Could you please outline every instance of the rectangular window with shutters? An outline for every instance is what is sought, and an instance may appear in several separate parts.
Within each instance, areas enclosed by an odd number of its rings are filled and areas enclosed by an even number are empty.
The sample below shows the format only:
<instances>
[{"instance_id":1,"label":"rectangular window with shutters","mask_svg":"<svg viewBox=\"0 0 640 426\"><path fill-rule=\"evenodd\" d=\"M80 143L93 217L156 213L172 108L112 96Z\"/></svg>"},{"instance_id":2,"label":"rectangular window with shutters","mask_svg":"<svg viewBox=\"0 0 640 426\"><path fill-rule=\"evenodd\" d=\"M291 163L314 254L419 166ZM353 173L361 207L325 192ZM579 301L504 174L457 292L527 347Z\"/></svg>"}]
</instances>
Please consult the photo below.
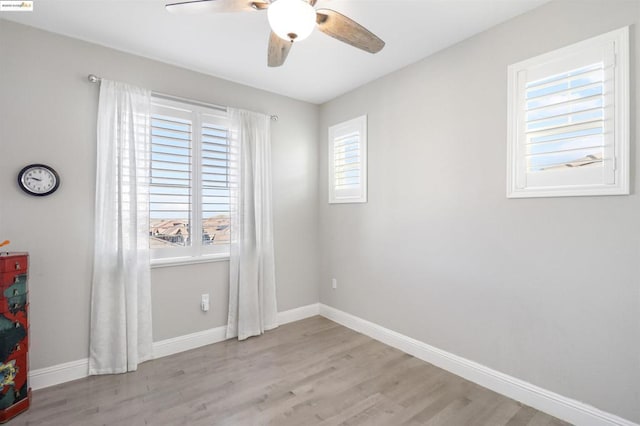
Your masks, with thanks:
<instances>
[{"instance_id":1,"label":"rectangular window with shutters","mask_svg":"<svg viewBox=\"0 0 640 426\"><path fill-rule=\"evenodd\" d=\"M507 195L511 198L563 196L610 195L629 194L629 89L628 28L623 28L510 66L508 70L509 83L508 128L508 182Z\"/></svg>"},{"instance_id":2,"label":"rectangular window with shutters","mask_svg":"<svg viewBox=\"0 0 640 426\"><path fill-rule=\"evenodd\" d=\"M367 201L367 119L366 115L329 127L328 149L329 203L362 203Z\"/></svg>"},{"instance_id":3,"label":"rectangular window with shutters","mask_svg":"<svg viewBox=\"0 0 640 426\"><path fill-rule=\"evenodd\" d=\"M179 102L154 98L152 106L151 133L150 238L150 246L153 259L180 258L189 259L220 255L224 256L229 254L230 173L231 167L231 157L228 120L225 112Z\"/></svg>"}]
</instances>

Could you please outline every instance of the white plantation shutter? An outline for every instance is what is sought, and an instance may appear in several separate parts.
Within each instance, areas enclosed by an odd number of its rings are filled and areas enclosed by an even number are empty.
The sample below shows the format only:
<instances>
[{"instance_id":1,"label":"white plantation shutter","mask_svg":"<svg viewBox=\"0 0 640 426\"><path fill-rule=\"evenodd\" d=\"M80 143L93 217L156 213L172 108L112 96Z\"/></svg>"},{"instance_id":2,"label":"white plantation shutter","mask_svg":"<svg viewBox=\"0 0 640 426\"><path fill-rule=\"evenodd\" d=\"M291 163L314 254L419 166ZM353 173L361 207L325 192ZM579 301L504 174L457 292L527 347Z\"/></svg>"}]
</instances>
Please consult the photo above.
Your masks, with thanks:
<instances>
[{"instance_id":1,"label":"white plantation shutter","mask_svg":"<svg viewBox=\"0 0 640 426\"><path fill-rule=\"evenodd\" d=\"M154 105L151 123L151 173L150 196L150 245L151 249L187 246L191 246L191 239L189 233L191 222L191 199L192 177L191 169L192 159L192 131L193 125L190 113L183 110Z\"/></svg>"},{"instance_id":2,"label":"white plantation shutter","mask_svg":"<svg viewBox=\"0 0 640 426\"><path fill-rule=\"evenodd\" d=\"M208 115L204 115L202 124L201 151L201 171L202 205L201 214L204 232L203 239L203 245L215 247L215 251L227 251L222 245L229 245L230 227L230 179L231 157L229 139L229 128L226 118Z\"/></svg>"},{"instance_id":3,"label":"white plantation shutter","mask_svg":"<svg viewBox=\"0 0 640 426\"><path fill-rule=\"evenodd\" d=\"M358 189L362 183L361 169L362 161L360 149L360 136L358 132L354 132L334 139L334 186L336 190Z\"/></svg>"},{"instance_id":4,"label":"white plantation shutter","mask_svg":"<svg viewBox=\"0 0 640 426\"><path fill-rule=\"evenodd\" d=\"M582 167L586 166L605 167L605 160L608 167L613 158L613 152L608 152L605 158L605 116L612 117L613 103L604 101L606 94L611 94L612 90L605 90L605 85L611 86L612 78L605 79L605 71L610 71L613 65L602 62L595 63L551 78L526 84L524 112L525 116L525 165L527 172L551 170L564 167Z\"/></svg>"},{"instance_id":5,"label":"white plantation shutter","mask_svg":"<svg viewBox=\"0 0 640 426\"><path fill-rule=\"evenodd\" d=\"M329 151L328 155L329 171L329 203L367 202L367 125L366 116L362 116L355 119L333 126L329 128Z\"/></svg>"},{"instance_id":6,"label":"white plantation shutter","mask_svg":"<svg viewBox=\"0 0 640 426\"><path fill-rule=\"evenodd\" d=\"M518 197L589 195L622 194L628 193L628 76L628 30L624 28L514 65L509 67L509 168L508 197Z\"/></svg>"}]
</instances>

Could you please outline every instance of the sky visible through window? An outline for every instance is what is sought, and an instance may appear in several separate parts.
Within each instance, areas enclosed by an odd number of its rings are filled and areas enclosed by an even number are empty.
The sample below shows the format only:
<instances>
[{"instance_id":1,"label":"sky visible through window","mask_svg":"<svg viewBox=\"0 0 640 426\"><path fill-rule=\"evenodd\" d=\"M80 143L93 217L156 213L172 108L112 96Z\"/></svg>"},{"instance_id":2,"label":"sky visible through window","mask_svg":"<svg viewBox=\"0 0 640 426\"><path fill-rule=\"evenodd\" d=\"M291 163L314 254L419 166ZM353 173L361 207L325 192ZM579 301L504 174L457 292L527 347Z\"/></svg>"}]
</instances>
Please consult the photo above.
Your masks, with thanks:
<instances>
[{"instance_id":1,"label":"sky visible through window","mask_svg":"<svg viewBox=\"0 0 640 426\"><path fill-rule=\"evenodd\" d=\"M358 131L336 139L334 142L334 148L335 188L340 189L352 187L356 187L360 185L360 165L361 161L360 154L360 141Z\"/></svg>"},{"instance_id":2,"label":"sky visible through window","mask_svg":"<svg viewBox=\"0 0 640 426\"><path fill-rule=\"evenodd\" d=\"M569 167L602 166L604 147L604 72L602 63L597 63L568 72L531 82L526 85L525 106L525 131L527 135L526 155L528 171L533 172Z\"/></svg>"}]
</instances>

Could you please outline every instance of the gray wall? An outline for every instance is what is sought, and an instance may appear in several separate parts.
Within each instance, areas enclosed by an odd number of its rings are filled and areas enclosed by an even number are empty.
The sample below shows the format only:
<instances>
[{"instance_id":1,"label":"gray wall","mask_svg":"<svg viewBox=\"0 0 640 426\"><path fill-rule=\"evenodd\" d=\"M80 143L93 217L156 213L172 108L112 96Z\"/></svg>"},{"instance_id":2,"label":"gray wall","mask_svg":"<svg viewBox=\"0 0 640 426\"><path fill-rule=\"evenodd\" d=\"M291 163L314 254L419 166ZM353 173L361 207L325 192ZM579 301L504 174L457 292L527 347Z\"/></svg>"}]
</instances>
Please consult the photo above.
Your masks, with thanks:
<instances>
[{"instance_id":1,"label":"gray wall","mask_svg":"<svg viewBox=\"0 0 640 426\"><path fill-rule=\"evenodd\" d=\"M96 121L98 85L87 82L86 77L90 73L185 97L280 115L280 120L272 126L274 221L279 311L318 302L317 187L317 106L84 42L0 20L0 238L13 240L8 249L29 251L31 256L30 297L31 350L30 355L31 367L37 369L87 357L90 287L92 262ZM224 325L226 321L228 261L205 264L162 268L152 270L154 337L155 341ZM36 162L49 163L61 173L62 186L54 195L43 198L30 197L19 190L15 181L18 172L24 165ZM212 310L205 314L199 310L200 294L209 292L212 297Z\"/></svg>"},{"instance_id":2,"label":"gray wall","mask_svg":"<svg viewBox=\"0 0 640 426\"><path fill-rule=\"evenodd\" d=\"M321 106L320 192L322 243L321 302L532 383L630 419L640 422L640 202L637 173L633 172L633 194L628 196L522 199L506 200L506 71L509 64L627 25L631 25L632 125L632 169L637 169L638 70L640 1L556 1L521 16ZM326 148L327 126L368 113L369 147L369 202L365 204L327 205ZM338 289L331 290L331 277L338 279Z\"/></svg>"}]
</instances>

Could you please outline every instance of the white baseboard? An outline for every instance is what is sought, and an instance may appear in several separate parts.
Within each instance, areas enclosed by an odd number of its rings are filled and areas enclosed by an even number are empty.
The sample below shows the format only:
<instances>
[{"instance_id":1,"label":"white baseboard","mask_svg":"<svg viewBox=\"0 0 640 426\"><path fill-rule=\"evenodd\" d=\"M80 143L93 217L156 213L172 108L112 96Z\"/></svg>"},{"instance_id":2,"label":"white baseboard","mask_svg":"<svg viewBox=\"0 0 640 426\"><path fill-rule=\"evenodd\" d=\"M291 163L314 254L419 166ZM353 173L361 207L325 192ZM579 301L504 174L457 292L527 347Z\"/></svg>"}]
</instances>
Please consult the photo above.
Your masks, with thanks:
<instances>
[{"instance_id":1,"label":"white baseboard","mask_svg":"<svg viewBox=\"0 0 640 426\"><path fill-rule=\"evenodd\" d=\"M216 343L226 340L226 325L202 331L159 341L153 343L153 359L160 358L189 350Z\"/></svg>"},{"instance_id":2,"label":"white baseboard","mask_svg":"<svg viewBox=\"0 0 640 426\"><path fill-rule=\"evenodd\" d=\"M211 329L159 341L153 343L153 359L160 358L226 340L226 325ZM33 390L41 389L74 380L83 378L88 376L88 358L34 370L29 373L29 384ZM284 324L314 316L319 314L320 305L317 303L296 308L278 313L278 324Z\"/></svg>"},{"instance_id":3,"label":"white baseboard","mask_svg":"<svg viewBox=\"0 0 640 426\"><path fill-rule=\"evenodd\" d=\"M320 315L332 320L344 326L366 335L446 370L489 389L573 424L581 426L640 426L635 423L578 401L555 393L461 357L429 345L350 314L320 303Z\"/></svg>"},{"instance_id":4,"label":"white baseboard","mask_svg":"<svg viewBox=\"0 0 640 426\"><path fill-rule=\"evenodd\" d=\"M153 358L155 359L216 343L226 340L226 325L207 330L160 341L153 343ZM277 313L277 319L279 324L285 324L307 318L312 316L319 315L319 303L308 305Z\"/></svg>"},{"instance_id":5,"label":"white baseboard","mask_svg":"<svg viewBox=\"0 0 640 426\"><path fill-rule=\"evenodd\" d=\"M34 390L40 389L67 382L87 377L88 373L88 358L78 360L30 371L29 374L29 385Z\"/></svg>"},{"instance_id":6,"label":"white baseboard","mask_svg":"<svg viewBox=\"0 0 640 426\"><path fill-rule=\"evenodd\" d=\"M296 308L278 313L278 323L281 325L297 321L314 316L319 315L320 313L320 306L319 302L314 304L308 305Z\"/></svg>"}]
</instances>

